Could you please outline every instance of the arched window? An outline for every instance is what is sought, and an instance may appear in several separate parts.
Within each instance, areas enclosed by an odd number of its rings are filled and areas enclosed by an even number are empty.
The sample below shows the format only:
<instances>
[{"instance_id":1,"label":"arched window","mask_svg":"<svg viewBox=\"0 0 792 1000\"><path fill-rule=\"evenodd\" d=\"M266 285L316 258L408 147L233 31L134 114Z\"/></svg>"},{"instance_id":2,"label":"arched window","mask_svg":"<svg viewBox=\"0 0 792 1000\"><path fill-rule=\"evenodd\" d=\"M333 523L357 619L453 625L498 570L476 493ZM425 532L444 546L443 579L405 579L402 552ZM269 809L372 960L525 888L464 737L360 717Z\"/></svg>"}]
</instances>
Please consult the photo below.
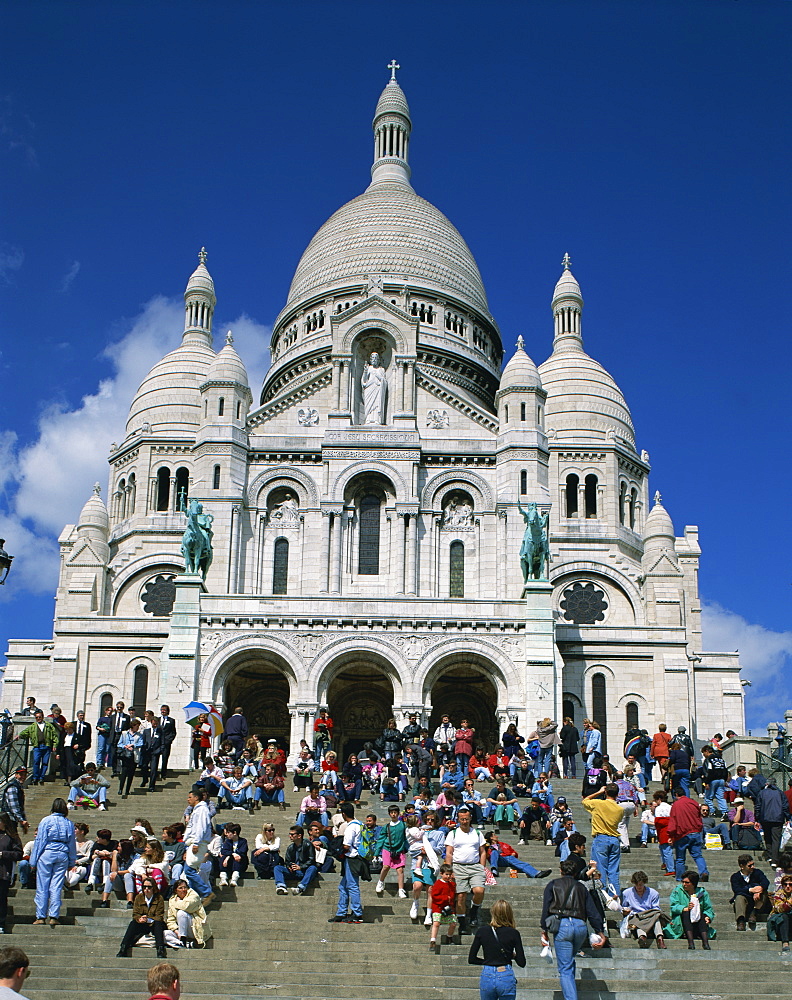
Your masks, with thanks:
<instances>
[{"instance_id":1,"label":"arched window","mask_svg":"<svg viewBox=\"0 0 792 1000\"><path fill-rule=\"evenodd\" d=\"M236 419L239 420L241 419L241 401L237 401L236 412Z\"/></svg>"},{"instance_id":2,"label":"arched window","mask_svg":"<svg viewBox=\"0 0 792 1000\"><path fill-rule=\"evenodd\" d=\"M138 716L142 718L147 707L147 695L149 671L147 666L141 664L134 667L134 678L133 685L132 706L135 710Z\"/></svg>"},{"instance_id":3,"label":"arched window","mask_svg":"<svg viewBox=\"0 0 792 1000\"><path fill-rule=\"evenodd\" d=\"M189 469L182 467L176 471L176 480L175 484L176 492L177 510L183 499L186 504L189 496Z\"/></svg>"},{"instance_id":4,"label":"arched window","mask_svg":"<svg viewBox=\"0 0 792 1000\"><path fill-rule=\"evenodd\" d=\"M218 415L223 417L224 413L224 397L220 397L218 403Z\"/></svg>"},{"instance_id":5,"label":"arched window","mask_svg":"<svg viewBox=\"0 0 792 1000\"><path fill-rule=\"evenodd\" d=\"M509 410L508 405L504 405L504 423L508 425L509 419Z\"/></svg>"},{"instance_id":6,"label":"arched window","mask_svg":"<svg viewBox=\"0 0 792 1000\"><path fill-rule=\"evenodd\" d=\"M100 702L100 717L104 715L106 709L113 707L113 697L110 692L106 692L101 695Z\"/></svg>"},{"instance_id":7,"label":"arched window","mask_svg":"<svg viewBox=\"0 0 792 1000\"><path fill-rule=\"evenodd\" d=\"M630 527L635 530L637 522L637 508L638 492L636 488L633 488L630 495L629 508L629 519Z\"/></svg>"},{"instance_id":8,"label":"arched window","mask_svg":"<svg viewBox=\"0 0 792 1000\"><path fill-rule=\"evenodd\" d=\"M464 597L464 544L458 540L451 543L450 550L450 586L449 591L450 597Z\"/></svg>"},{"instance_id":9,"label":"arched window","mask_svg":"<svg viewBox=\"0 0 792 1000\"><path fill-rule=\"evenodd\" d=\"M606 680L605 675L601 673L593 674L592 681L592 719L599 724L602 735L602 746L603 752L607 752L607 711L606 688Z\"/></svg>"},{"instance_id":10,"label":"arched window","mask_svg":"<svg viewBox=\"0 0 792 1000\"><path fill-rule=\"evenodd\" d=\"M627 488L627 486L623 481L620 486L619 503L619 520L622 525L626 523Z\"/></svg>"},{"instance_id":11,"label":"arched window","mask_svg":"<svg viewBox=\"0 0 792 1000\"><path fill-rule=\"evenodd\" d=\"M524 496L527 492L527 470L521 470L520 475L520 494Z\"/></svg>"},{"instance_id":12,"label":"arched window","mask_svg":"<svg viewBox=\"0 0 792 1000\"><path fill-rule=\"evenodd\" d=\"M124 519L126 515L126 482L123 478L118 482L117 501L117 515L120 520Z\"/></svg>"},{"instance_id":13,"label":"arched window","mask_svg":"<svg viewBox=\"0 0 792 1000\"><path fill-rule=\"evenodd\" d=\"M363 575L379 575L380 513L381 502L378 496L366 495L360 500L359 515L359 533L358 574Z\"/></svg>"},{"instance_id":14,"label":"arched window","mask_svg":"<svg viewBox=\"0 0 792 1000\"><path fill-rule=\"evenodd\" d=\"M287 594L288 584L288 565L289 543L286 538L281 537L276 539L274 547L273 579L272 590L273 594Z\"/></svg>"},{"instance_id":15,"label":"arched window","mask_svg":"<svg viewBox=\"0 0 792 1000\"><path fill-rule=\"evenodd\" d=\"M566 478L565 494L566 506L566 514L567 518L578 517L578 494L579 476L571 472Z\"/></svg>"},{"instance_id":16,"label":"arched window","mask_svg":"<svg viewBox=\"0 0 792 1000\"><path fill-rule=\"evenodd\" d=\"M575 715L575 703L570 699L565 699L562 703L562 712L563 718L570 718L574 723Z\"/></svg>"},{"instance_id":17,"label":"arched window","mask_svg":"<svg viewBox=\"0 0 792 1000\"><path fill-rule=\"evenodd\" d=\"M585 503L585 518L597 518L597 487L598 483L597 476L593 474L588 474L585 479L584 489Z\"/></svg>"},{"instance_id":18,"label":"arched window","mask_svg":"<svg viewBox=\"0 0 792 1000\"><path fill-rule=\"evenodd\" d=\"M134 472L129 474L128 485L128 501L126 507L126 516L129 517L134 516L136 500L136 476Z\"/></svg>"},{"instance_id":19,"label":"arched window","mask_svg":"<svg viewBox=\"0 0 792 1000\"><path fill-rule=\"evenodd\" d=\"M158 470L157 477L157 490L156 511L166 511L169 509L170 491L170 468L163 467Z\"/></svg>"},{"instance_id":20,"label":"arched window","mask_svg":"<svg viewBox=\"0 0 792 1000\"><path fill-rule=\"evenodd\" d=\"M639 711L638 704L634 702L629 702L626 706L626 728L627 730L639 728Z\"/></svg>"},{"instance_id":21,"label":"arched window","mask_svg":"<svg viewBox=\"0 0 792 1000\"><path fill-rule=\"evenodd\" d=\"M525 422L526 418L526 405L524 402L520 404L521 422Z\"/></svg>"},{"instance_id":22,"label":"arched window","mask_svg":"<svg viewBox=\"0 0 792 1000\"><path fill-rule=\"evenodd\" d=\"M221 465L215 465L213 473L213 489L218 490L220 487Z\"/></svg>"}]
</instances>

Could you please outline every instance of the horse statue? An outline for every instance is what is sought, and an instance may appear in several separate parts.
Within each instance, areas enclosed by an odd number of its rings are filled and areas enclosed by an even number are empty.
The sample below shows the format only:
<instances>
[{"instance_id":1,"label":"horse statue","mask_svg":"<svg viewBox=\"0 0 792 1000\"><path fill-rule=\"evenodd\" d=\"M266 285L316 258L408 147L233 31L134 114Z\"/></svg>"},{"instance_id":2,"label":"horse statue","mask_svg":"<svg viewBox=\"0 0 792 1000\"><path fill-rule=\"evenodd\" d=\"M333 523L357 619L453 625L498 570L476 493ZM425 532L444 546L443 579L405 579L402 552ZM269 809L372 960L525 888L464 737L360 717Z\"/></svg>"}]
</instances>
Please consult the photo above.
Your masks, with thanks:
<instances>
[{"instance_id":1,"label":"horse statue","mask_svg":"<svg viewBox=\"0 0 792 1000\"><path fill-rule=\"evenodd\" d=\"M523 517L525 524L525 530L520 551L520 561L524 579L526 583L530 580L547 580L546 568L549 557L549 547L547 529L549 514L540 515L535 502L529 503L527 511L523 509L518 500L518 508Z\"/></svg>"},{"instance_id":2,"label":"horse statue","mask_svg":"<svg viewBox=\"0 0 792 1000\"><path fill-rule=\"evenodd\" d=\"M212 540L212 529L213 515L203 513L203 505L195 499L191 499L186 507L183 491L180 495L180 511L187 516L187 524L182 537L181 550L185 565L185 574L201 574L204 582L213 559Z\"/></svg>"}]
</instances>

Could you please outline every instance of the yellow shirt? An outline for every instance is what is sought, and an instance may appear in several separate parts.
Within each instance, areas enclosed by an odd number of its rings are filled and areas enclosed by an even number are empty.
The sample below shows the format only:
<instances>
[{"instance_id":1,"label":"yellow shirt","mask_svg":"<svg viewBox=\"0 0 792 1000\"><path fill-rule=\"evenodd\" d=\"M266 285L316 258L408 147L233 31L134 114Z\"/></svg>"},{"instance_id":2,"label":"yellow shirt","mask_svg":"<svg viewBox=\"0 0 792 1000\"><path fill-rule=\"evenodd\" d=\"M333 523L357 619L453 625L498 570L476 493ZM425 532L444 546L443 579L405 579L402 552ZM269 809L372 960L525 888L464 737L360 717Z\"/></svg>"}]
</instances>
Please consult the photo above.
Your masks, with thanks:
<instances>
[{"instance_id":1,"label":"yellow shirt","mask_svg":"<svg viewBox=\"0 0 792 1000\"><path fill-rule=\"evenodd\" d=\"M618 836L618 823L622 820L624 813L623 807L614 800L606 798L607 799L598 799L584 800L583 804L586 810L591 813L592 835L603 834L614 837Z\"/></svg>"}]
</instances>

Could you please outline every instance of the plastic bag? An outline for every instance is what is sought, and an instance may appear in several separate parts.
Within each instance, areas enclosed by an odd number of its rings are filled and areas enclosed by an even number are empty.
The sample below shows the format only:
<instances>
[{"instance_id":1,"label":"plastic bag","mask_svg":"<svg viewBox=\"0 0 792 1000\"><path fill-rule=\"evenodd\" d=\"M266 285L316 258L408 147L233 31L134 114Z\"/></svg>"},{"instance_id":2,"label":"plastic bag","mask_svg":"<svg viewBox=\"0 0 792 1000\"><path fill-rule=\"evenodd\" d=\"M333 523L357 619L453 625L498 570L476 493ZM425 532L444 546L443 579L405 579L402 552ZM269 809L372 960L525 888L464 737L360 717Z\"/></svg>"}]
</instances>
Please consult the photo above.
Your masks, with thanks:
<instances>
[{"instance_id":1,"label":"plastic bag","mask_svg":"<svg viewBox=\"0 0 792 1000\"><path fill-rule=\"evenodd\" d=\"M629 938L630 934L628 927L629 915L628 913L623 919L620 924L619 931L620 936L623 940Z\"/></svg>"},{"instance_id":2,"label":"plastic bag","mask_svg":"<svg viewBox=\"0 0 792 1000\"><path fill-rule=\"evenodd\" d=\"M554 955L553 950L551 945L548 944L543 946L540 952L540 957L548 962L548 964L554 962Z\"/></svg>"}]
</instances>

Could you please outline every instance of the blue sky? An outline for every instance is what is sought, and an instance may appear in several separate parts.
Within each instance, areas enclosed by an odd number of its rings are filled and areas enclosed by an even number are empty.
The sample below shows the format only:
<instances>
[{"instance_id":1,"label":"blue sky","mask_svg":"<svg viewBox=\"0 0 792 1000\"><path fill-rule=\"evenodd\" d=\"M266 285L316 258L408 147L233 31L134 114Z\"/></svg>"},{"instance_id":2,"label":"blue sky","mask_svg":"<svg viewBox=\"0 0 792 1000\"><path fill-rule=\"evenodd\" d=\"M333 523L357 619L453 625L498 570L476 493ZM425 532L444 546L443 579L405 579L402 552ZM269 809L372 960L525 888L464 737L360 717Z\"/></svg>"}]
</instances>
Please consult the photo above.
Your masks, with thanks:
<instances>
[{"instance_id":1,"label":"blue sky","mask_svg":"<svg viewBox=\"0 0 792 1000\"><path fill-rule=\"evenodd\" d=\"M0 639L49 635L60 526L75 519L96 478L105 486L107 445L120 437L130 397L149 366L179 342L182 289L204 243L218 292L216 332L231 326L248 367L258 381L266 368L268 336L303 248L325 218L369 183L372 111L395 56L413 117L413 185L457 224L477 259L508 354L519 333L538 364L551 350L550 297L567 250L585 299L585 348L616 377L632 409L639 446L651 455L651 488L660 490L677 529L698 523L703 548L700 590L708 603L707 636L711 648L742 649L749 689L748 722L756 727L792 703L789 500L789 270L792 217L790 201L790 3L734 0L398 3L37 3L3 3L0 33L6 41L0 69L0 530L18 561L0 598Z\"/></svg>"}]
</instances>

